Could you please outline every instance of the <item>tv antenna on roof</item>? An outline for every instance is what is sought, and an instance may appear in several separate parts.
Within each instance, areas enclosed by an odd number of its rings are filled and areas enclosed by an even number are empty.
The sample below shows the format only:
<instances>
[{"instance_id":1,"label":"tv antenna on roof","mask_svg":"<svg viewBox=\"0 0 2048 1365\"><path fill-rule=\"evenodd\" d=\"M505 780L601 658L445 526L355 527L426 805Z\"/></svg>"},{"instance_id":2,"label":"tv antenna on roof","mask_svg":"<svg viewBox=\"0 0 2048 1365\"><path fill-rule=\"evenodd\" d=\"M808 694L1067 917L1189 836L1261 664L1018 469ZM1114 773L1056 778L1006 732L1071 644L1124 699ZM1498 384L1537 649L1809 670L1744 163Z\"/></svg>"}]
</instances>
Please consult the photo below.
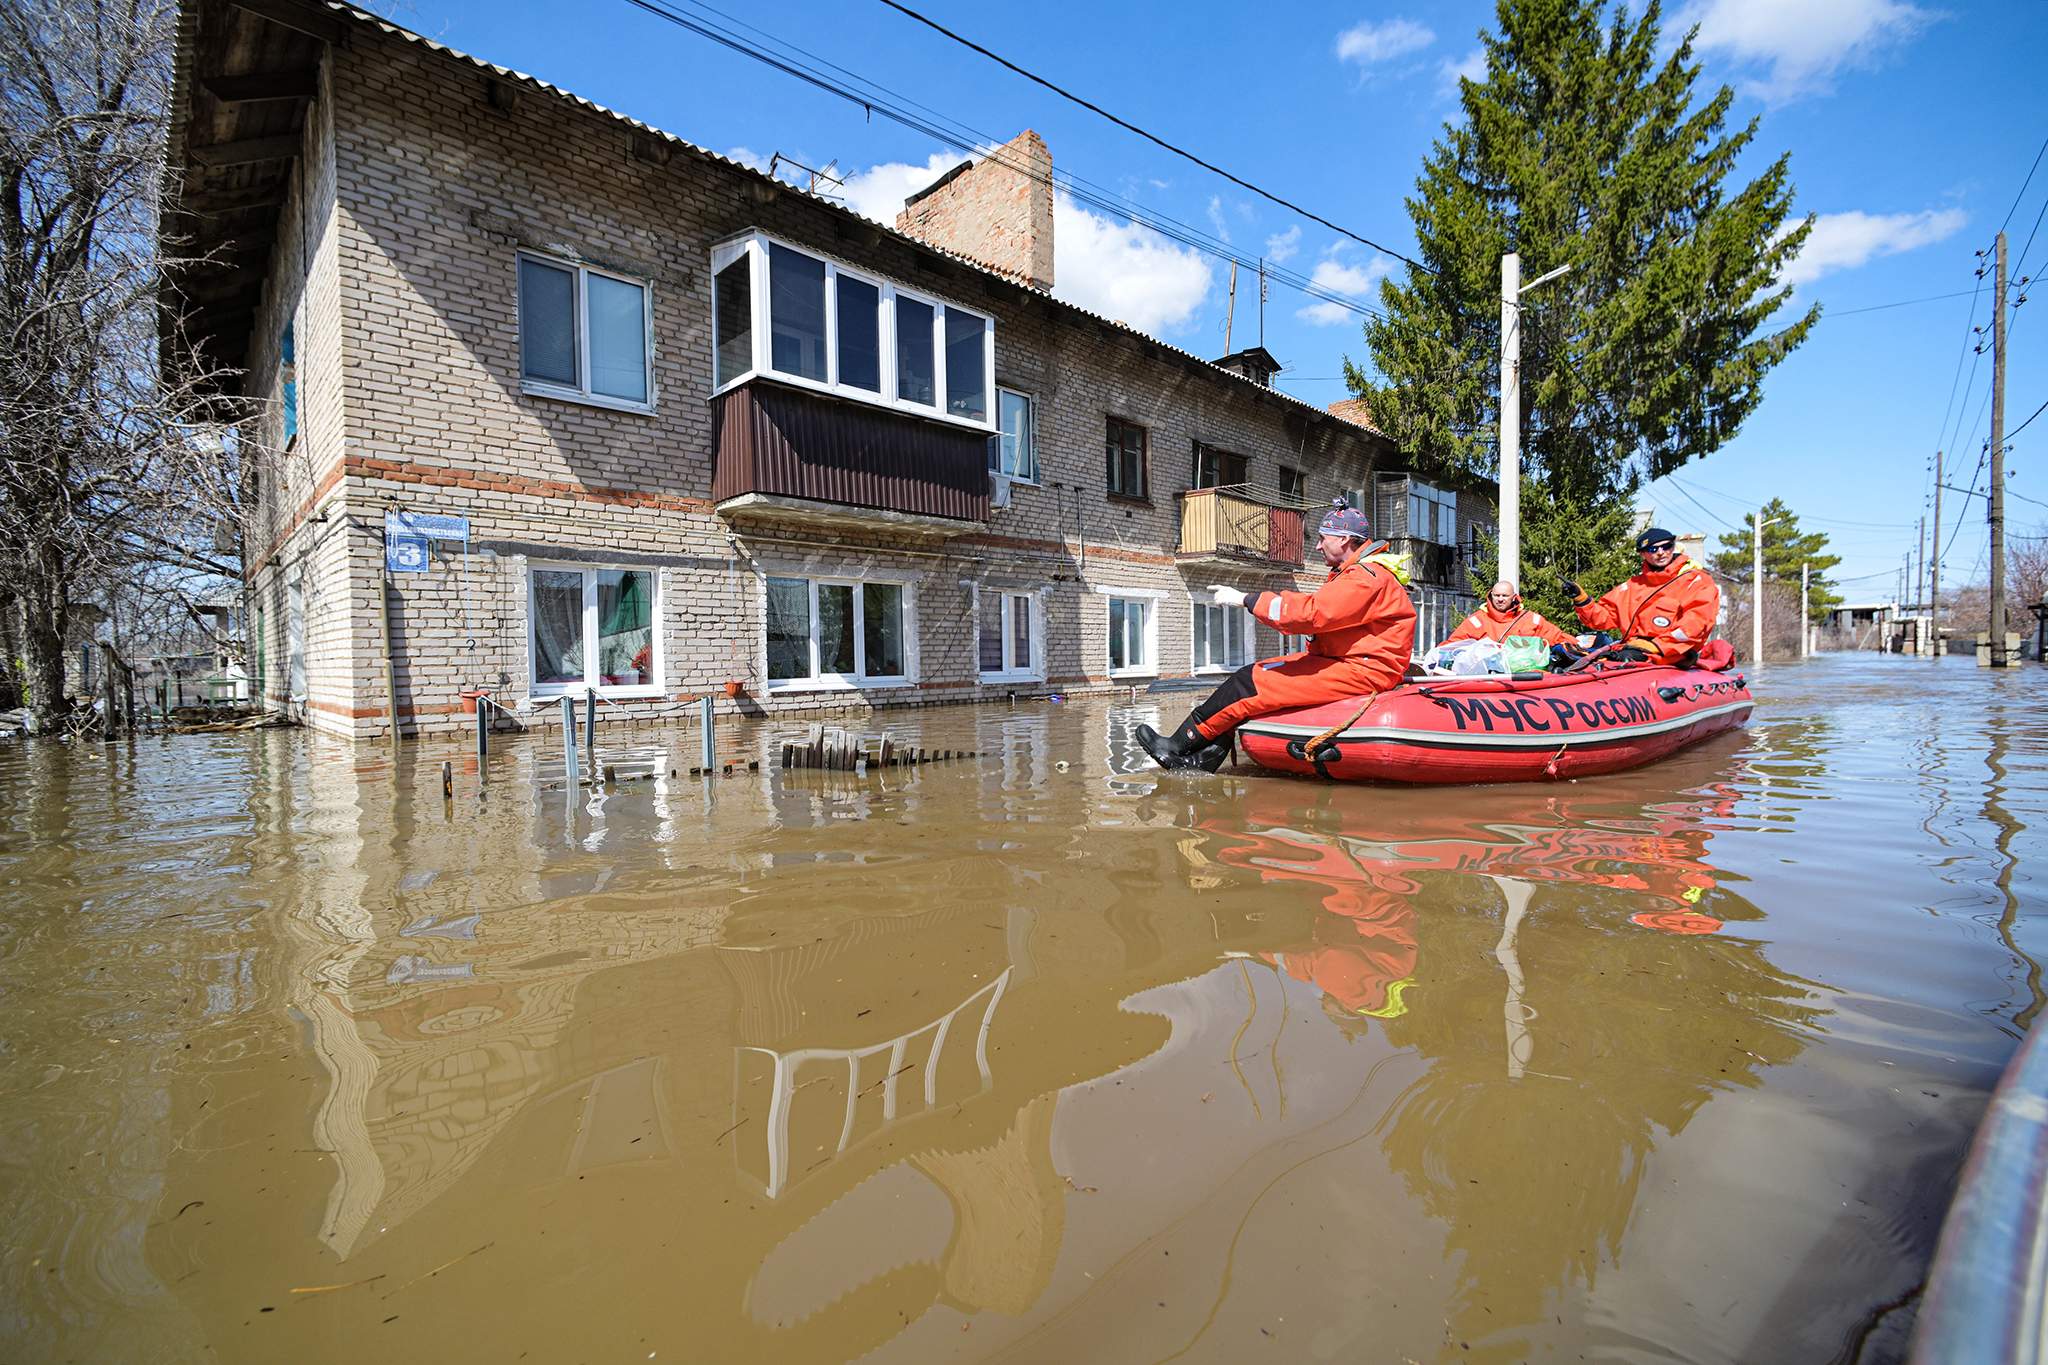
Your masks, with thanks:
<instances>
[{"instance_id":1,"label":"tv antenna on roof","mask_svg":"<svg viewBox=\"0 0 2048 1365\"><path fill-rule=\"evenodd\" d=\"M837 168L836 157L822 168L814 168L778 151L772 155L768 174L773 178L777 176L780 166L785 164L808 175L808 180L805 186L808 193L820 194L819 185L823 183L843 188L845 181L833 174Z\"/></svg>"}]
</instances>

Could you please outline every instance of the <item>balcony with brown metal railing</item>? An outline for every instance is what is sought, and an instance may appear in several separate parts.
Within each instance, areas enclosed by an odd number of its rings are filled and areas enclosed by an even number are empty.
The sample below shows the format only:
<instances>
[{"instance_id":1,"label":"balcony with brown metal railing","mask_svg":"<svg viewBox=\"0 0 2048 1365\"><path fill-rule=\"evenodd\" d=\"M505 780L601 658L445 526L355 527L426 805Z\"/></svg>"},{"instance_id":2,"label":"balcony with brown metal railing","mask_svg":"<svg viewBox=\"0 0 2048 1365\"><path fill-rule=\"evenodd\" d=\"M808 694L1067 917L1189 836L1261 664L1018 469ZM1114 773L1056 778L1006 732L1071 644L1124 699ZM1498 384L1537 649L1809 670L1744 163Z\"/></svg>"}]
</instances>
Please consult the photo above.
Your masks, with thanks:
<instances>
[{"instance_id":1,"label":"balcony with brown metal railing","mask_svg":"<svg viewBox=\"0 0 2048 1365\"><path fill-rule=\"evenodd\" d=\"M732 521L790 522L890 529L942 539L979 529L989 517L988 435L979 431L756 380L722 392L712 399L715 440L712 493L718 513Z\"/></svg>"},{"instance_id":2,"label":"balcony with brown metal railing","mask_svg":"<svg viewBox=\"0 0 2048 1365\"><path fill-rule=\"evenodd\" d=\"M1186 565L1244 565L1299 568L1305 560L1305 511L1301 507L1288 505L1275 495L1241 484L1190 490L1180 495L1180 536L1175 559Z\"/></svg>"}]
</instances>

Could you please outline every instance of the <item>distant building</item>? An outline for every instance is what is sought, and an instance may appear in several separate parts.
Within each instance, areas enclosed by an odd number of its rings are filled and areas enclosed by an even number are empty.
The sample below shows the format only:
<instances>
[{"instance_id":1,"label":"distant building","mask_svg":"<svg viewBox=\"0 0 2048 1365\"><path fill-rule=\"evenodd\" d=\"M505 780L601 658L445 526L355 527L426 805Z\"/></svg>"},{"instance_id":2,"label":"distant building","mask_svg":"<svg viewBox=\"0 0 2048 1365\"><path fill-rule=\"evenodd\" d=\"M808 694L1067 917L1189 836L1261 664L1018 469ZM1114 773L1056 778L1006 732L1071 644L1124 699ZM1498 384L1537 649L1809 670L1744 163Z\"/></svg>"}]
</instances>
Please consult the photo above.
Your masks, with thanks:
<instances>
[{"instance_id":1,"label":"distant building","mask_svg":"<svg viewBox=\"0 0 2048 1365\"><path fill-rule=\"evenodd\" d=\"M526 76L467 57L352 7L301 0L187 0L181 15L170 160L179 188L164 229L220 263L187 283L188 327L270 412L264 441L285 452L246 528L251 679L263 703L352 738L383 733L390 704L407 730L462 725L469 688L525 710L593 690L637 717L672 716L703 694L750 714L972 700L1025 689L1089 689L1230 669L1283 643L1244 614L1210 604L1206 584L1310 588L1323 577L1309 540L1318 509L1345 495L1416 558L1426 623L1450 624L1469 607L1467 568L1495 516L1491 487L1416 480L1383 433L1270 387L1277 362L1260 347L1211 362L1054 298L1050 152L1030 131L912 197L893 228Z\"/></svg>"}]
</instances>

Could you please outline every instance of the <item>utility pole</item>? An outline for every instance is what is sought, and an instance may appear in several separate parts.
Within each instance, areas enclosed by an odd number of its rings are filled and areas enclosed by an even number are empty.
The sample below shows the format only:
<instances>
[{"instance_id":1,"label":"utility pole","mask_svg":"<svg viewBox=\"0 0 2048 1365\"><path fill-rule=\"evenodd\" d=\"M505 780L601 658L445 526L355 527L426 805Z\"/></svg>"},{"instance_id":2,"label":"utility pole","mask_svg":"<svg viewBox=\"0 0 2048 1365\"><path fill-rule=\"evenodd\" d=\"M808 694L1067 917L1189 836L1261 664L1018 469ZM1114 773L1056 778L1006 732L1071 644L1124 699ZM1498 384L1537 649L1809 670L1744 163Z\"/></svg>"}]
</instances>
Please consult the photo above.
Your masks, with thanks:
<instances>
[{"instance_id":1,"label":"utility pole","mask_svg":"<svg viewBox=\"0 0 2048 1365\"><path fill-rule=\"evenodd\" d=\"M1521 294L1568 273L1570 265L1560 266L1523 285L1518 254L1510 252L1501 258L1501 326L1499 460L1500 532L1498 576L1519 586L1521 580L1520 559L1520 509L1519 505L1521 398Z\"/></svg>"},{"instance_id":2,"label":"utility pole","mask_svg":"<svg viewBox=\"0 0 2048 1365\"><path fill-rule=\"evenodd\" d=\"M1944 479L1944 452L1937 450L1935 462L1935 486L1933 512L1933 555L1930 561L1930 589L1929 593L1930 639L1929 656L1938 658L1941 653L1940 602L1939 591L1942 544L1941 498Z\"/></svg>"},{"instance_id":3,"label":"utility pole","mask_svg":"<svg viewBox=\"0 0 2048 1365\"><path fill-rule=\"evenodd\" d=\"M2007 614L2003 520L2004 448L2004 403L2006 346L2007 241L2002 230L1996 237L1995 282L1992 310L1993 332L1993 369L1990 436L1990 488L1988 501L1989 553L1991 564L1990 592L1991 668L2005 668L2008 664L2006 652Z\"/></svg>"},{"instance_id":4,"label":"utility pole","mask_svg":"<svg viewBox=\"0 0 2048 1365\"><path fill-rule=\"evenodd\" d=\"M1752 635L1752 663L1761 665L1763 658L1763 582L1762 535L1765 522L1763 513L1760 509L1752 515L1753 527Z\"/></svg>"},{"instance_id":5,"label":"utility pole","mask_svg":"<svg viewBox=\"0 0 2048 1365\"><path fill-rule=\"evenodd\" d=\"M1809 645L1810 634L1809 619L1810 608L1809 579L1810 564L1803 560L1801 566L1801 597L1799 621L1800 633L1800 657L1804 659L1810 656L1811 651Z\"/></svg>"},{"instance_id":6,"label":"utility pole","mask_svg":"<svg viewBox=\"0 0 2048 1365\"><path fill-rule=\"evenodd\" d=\"M1224 355L1232 354L1231 340L1234 320L1234 307L1238 268L1236 260L1232 259L1231 266L1226 321Z\"/></svg>"},{"instance_id":7,"label":"utility pole","mask_svg":"<svg viewBox=\"0 0 2048 1365\"><path fill-rule=\"evenodd\" d=\"M1913 605L1917 608L1923 604L1921 594L1925 584L1925 545L1926 519L1924 515L1918 521L1918 542L1913 584Z\"/></svg>"}]
</instances>

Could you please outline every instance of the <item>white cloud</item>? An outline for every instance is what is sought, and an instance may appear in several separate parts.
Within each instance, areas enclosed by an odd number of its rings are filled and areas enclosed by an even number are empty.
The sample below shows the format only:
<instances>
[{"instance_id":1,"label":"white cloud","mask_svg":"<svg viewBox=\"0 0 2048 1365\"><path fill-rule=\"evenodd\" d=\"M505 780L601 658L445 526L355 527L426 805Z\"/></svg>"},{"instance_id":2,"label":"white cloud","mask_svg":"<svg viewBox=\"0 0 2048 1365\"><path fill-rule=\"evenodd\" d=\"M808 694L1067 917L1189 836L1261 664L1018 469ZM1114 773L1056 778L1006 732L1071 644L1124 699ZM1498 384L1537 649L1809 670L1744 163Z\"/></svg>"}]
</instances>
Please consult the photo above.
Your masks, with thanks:
<instances>
[{"instance_id":1,"label":"white cloud","mask_svg":"<svg viewBox=\"0 0 2048 1365\"><path fill-rule=\"evenodd\" d=\"M1488 72L1484 49L1476 48L1461 59L1444 59L1438 67L1442 94L1447 97L1454 97L1460 93L1460 78L1479 82L1484 81Z\"/></svg>"},{"instance_id":2,"label":"white cloud","mask_svg":"<svg viewBox=\"0 0 2048 1365\"><path fill-rule=\"evenodd\" d=\"M1366 67L1396 59L1430 46L1435 40L1435 33L1423 24L1404 18L1393 18L1380 22L1365 21L1339 34L1335 48L1337 58Z\"/></svg>"},{"instance_id":3,"label":"white cloud","mask_svg":"<svg viewBox=\"0 0 2048 1365\"><path fill-rule=\"evenodd\" d=\"M1147 228L1088 211L1061 191L1054 196L1056 297L1156 336L1188 322L1202 304L1213 282L1210 266L1199 252L1178 246Z\"/></svg>"},{"instance_id":4,"label":"white cloud","mask_svg":"<svg viewBox=\"0 0 2048 1365\"><path fill-rule=\"evenodd\" d=\"M1208 201L1207 215L1217 239L1227 244L1232 240L1223 214L1220 196L1212 195Z\"/></svg>"},{"instance_id":5,"label":"white cloud","mask_svg":"<svg viewBox=\"0 0 2048 1365\"><path fill-rule=\"evenodd\" d=\"M1958 207L1913 213L1873 214L1856 211L1817 215L1813 229L1797 256L1785 266L1780 283L1796 286L1806 285L1833 271L1858 267L1877 257L1896 254L1945 240L1964 227L1968 215Z\"/></svg>"},{"instance_id":6,"label":"white cloud","mask_svg":"<svg viewBox=\"0 0 2048 1365\"><path fill-rule=\"evenodd\" d=\"M1212 283L1211 269L1200 252L1178 246L1150 229L1084 209L1061 190L1054 197L1055 296L1154 335L1187 323L1201 305ZM924 188L961 162L960 154L942 151L932 154L924 164L887 162L850 175L836 194L861 215L892 226L907 197ZM1211 218L1221 232L1223 217L1220 197L1210 203Z\"/></svg>"},{"instance_id":7,"label":"white cloud","mask_svg":"<svg viewBox=\"0 0 2048 1365\"><path fill-rule=\"evenodd\" d=\"M1388 272L1388 261L1377 254L1365 264L1352 264L1340 259L1343 246L1339 245L1319 262L1312 273L1310 283L1325 292L1353 298L1363 298L1374 290L1379 282ZM1355 322L1359 316L1354 310L1333 301L1323 300L1297 310L1297 318L1315 325L1329 326Z\"/></svg>"},{"instance_id":8,"label":"white cloud","mask_svg":"<svg viewBox=\"0 0 2048 1365\"><path fill-rule=\"evenodd\" d=\"M907 197L931 184L966 158L953 151L934 152L923 165L895 162L880 164L846 177L844 185L834 192L858 214L892 227Z\"/></svg>"},{"instance_id":9,"label":"white cloud","mask_svg":"<svg viewBox=\"0 0 2048 1365\"><path fill-rule=\"evenodd\" d=\"M1744 83L1746 90L1768 100L1781 102L1829 88L1833 76L1844 67L1871 66L1890 51L1945 15L1898 0L1695 0L1679 14L1675 32L1697 23L1699 30L1696 46L1702 52L1720 52L1735 61L1769 68L1766 77Z\"/></svg>"},{"instance_id":10,"label":"white cloud","mask_svg":"<svg viewBox=\"0 0 2048 1365\"><path fill-rule=\"evenodd\" d=\"M770 159L745 146L737 146L727 150L724 154L727 158L750 168L764 173L768 171L770 164Z\"/></svg>"},{"instance_id":11,"label":"white cloud","mask_svg":"<svg viewBox=\"0 0 2048 1365\"><path fill-rule=\"evenodd\" d=\"M1298 253L1302 230L1298 224L1285 231L1268 237L1265 244L1267 258L1277 264L1284 262Z\"/></svg>"}]
</instances>

